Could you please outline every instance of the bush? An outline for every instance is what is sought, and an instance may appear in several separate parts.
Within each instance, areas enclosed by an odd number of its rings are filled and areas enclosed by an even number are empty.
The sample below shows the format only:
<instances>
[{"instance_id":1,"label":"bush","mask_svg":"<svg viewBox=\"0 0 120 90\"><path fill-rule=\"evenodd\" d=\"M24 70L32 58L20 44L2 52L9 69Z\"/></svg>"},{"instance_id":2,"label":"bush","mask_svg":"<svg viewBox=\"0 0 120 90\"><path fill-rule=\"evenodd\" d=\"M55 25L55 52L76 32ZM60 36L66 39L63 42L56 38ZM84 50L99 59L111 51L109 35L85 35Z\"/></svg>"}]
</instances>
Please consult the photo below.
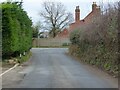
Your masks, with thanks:
<instances>
[{"instance_id":1,"label":"bush","mask_svg":"<svg viewBox=\"0 0 120 90\"><path fill-rule=\"evenodd\" d=\"M32 22L29 18L26 12L22 9L22 5L21 2L4 2L6 3L1 3L0 6L2 6L2 47L3 45L2 50L2 54L4 59L5 58L7 57L19 55L19 54L29 50L31 48L32 44Z\"/></svg>"},{"instance_id":2,"label":"bush","mask_svg":"<svg viewBox=\"0 0 120 90\"><path fill-rule=\"evenodd\" d=\"M116 7L110 6L108 10L109 11L103 14L98 17L97 17L89 24L81 27L77 30L73 30L73 31L70 35L70 40L72 44L71 45L69 49L69 50L72 55L79 56L81 60L82 61L86 62L90 64L95 65L117 76L118 76L118 64L119 64L117 59L118 53L118 39L117 34L118 22L117 18L118 16L117 11L118 13L118 7L116 10Z\"/></svg>"},{"instance_id":3,"label":"bush","mask_svg":"<svg viewBox=\"0 0 120 90\"><path fill-rule=\"evenodd\" d=\"M67 43L63 43L62 46L69 46L71 44Z\"/></svg>"}]
</instances>

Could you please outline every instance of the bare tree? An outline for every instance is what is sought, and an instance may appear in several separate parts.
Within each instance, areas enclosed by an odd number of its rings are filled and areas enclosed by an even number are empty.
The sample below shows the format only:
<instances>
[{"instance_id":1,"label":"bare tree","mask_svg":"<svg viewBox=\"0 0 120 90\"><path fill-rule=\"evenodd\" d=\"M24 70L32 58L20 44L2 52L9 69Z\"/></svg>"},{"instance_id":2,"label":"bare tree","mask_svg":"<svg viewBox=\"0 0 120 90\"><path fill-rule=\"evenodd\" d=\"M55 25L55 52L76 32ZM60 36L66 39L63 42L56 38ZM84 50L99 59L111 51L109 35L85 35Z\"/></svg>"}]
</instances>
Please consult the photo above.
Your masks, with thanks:
<instances>
[{"instance_id":1,"label":"bare tree","mask_svg":"<svg viewBox=\"0 0 120 90\"><path fill-rule=\"evenodd\" d=\"M45 29L50 31L50 34L52 34L53 39L57 34L59 32L67 26L72 22L72 14L66 11L65 7L62 3L58 2L44 2L43 5L44 10L40 12L40 16L41 16L45 19L44 23L45 21Z\"/></svg>"}]
</instances>

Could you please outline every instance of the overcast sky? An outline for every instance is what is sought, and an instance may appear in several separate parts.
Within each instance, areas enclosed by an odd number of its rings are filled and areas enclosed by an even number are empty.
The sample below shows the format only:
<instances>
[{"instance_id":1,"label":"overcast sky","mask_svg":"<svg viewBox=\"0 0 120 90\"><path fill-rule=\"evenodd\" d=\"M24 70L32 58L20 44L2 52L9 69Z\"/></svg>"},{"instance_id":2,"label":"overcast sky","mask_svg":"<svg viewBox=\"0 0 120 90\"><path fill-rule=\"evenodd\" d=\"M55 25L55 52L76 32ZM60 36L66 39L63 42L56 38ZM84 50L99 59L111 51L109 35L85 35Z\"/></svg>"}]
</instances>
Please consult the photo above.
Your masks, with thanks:
<instances>
[{"instance_id":1,"label":"overcast sky","mask_svg":"<svg viewBox=\"0 0 120 90\"><path fill-rule=\"evenodd\" d=\"M104 4L108 2L115 2L120 0L47 0L48 1L61 2L65 5L66 9L74 15L74 10L76 6L80 6L80 18L82 19L90 12L92 8L92 4L93 2L97 2L98 5L101 5L102 1L103 1ZM33 23L38 22L36 21L40 21L40 17L39 14L40 10L42 10L41 4L43 3L41 2L47 1L45 0L23 0L23 7L26 12L27 10L27 12L30 18L31 16ZM0 0L0 2L7 1L5 0ZM19 1L21 0L17 0L15 1ZM16 0L11 0L14 1Z\"/></svg>"}]
</instances>

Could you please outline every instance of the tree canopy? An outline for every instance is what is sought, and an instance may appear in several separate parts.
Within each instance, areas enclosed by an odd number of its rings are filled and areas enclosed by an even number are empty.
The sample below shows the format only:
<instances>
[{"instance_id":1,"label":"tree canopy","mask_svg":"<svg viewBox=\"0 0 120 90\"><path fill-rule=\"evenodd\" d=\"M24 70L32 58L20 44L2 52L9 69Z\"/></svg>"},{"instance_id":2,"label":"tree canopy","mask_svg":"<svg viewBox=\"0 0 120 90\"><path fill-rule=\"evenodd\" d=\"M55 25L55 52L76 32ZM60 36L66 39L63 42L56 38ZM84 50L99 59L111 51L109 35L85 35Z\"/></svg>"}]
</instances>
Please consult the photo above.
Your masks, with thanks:
<instances>
[{"instance_id":1,"label":"tree canopy","mask_svg":"<svg viewBox=\"0 0 120 90\"><path fill-rule=\"evenodd\" d=\"M65 7L62 3L58 2L44 2L43 5L44 10L40 12L40 16L41 16L46 20L43 22L47 23L45 25L45 29L50 31L50 35L51 33L54 38L57 34L59 32L67 26L72 22L72 14L66 11Z\"/></svg>"}]
</instances>

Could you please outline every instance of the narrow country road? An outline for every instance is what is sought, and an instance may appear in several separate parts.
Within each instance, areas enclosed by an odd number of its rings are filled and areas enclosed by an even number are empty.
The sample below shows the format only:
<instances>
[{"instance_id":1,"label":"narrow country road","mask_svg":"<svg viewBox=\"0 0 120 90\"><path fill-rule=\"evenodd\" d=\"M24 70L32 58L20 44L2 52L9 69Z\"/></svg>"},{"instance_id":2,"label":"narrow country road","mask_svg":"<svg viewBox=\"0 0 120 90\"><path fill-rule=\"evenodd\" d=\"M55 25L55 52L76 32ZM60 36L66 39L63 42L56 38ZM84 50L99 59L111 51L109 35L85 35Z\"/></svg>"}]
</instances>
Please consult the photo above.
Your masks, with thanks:
<instances>
[{"instance_id":1,"label":"narrow country road","mask_svg":"<svg viewBox=\"0 0 120 90\"><path fill-rule=\"evenodd\" d=\"M14 87L19 88L118 88L117 80L113 78L107 74L103 72L102 71L87 65L83 64L76 60L75 60L66 54L64 53L68 52L68 49L66 48L34 48L31 50L33 54L30 61L30 65L26 66L24 69L17 73L22 74L24 73L24 78ZM4 80L3 79L4 84L3 87L5 87L5 82L4 82L7 76L3 76Z\"/></svg>"}]
</instances>

